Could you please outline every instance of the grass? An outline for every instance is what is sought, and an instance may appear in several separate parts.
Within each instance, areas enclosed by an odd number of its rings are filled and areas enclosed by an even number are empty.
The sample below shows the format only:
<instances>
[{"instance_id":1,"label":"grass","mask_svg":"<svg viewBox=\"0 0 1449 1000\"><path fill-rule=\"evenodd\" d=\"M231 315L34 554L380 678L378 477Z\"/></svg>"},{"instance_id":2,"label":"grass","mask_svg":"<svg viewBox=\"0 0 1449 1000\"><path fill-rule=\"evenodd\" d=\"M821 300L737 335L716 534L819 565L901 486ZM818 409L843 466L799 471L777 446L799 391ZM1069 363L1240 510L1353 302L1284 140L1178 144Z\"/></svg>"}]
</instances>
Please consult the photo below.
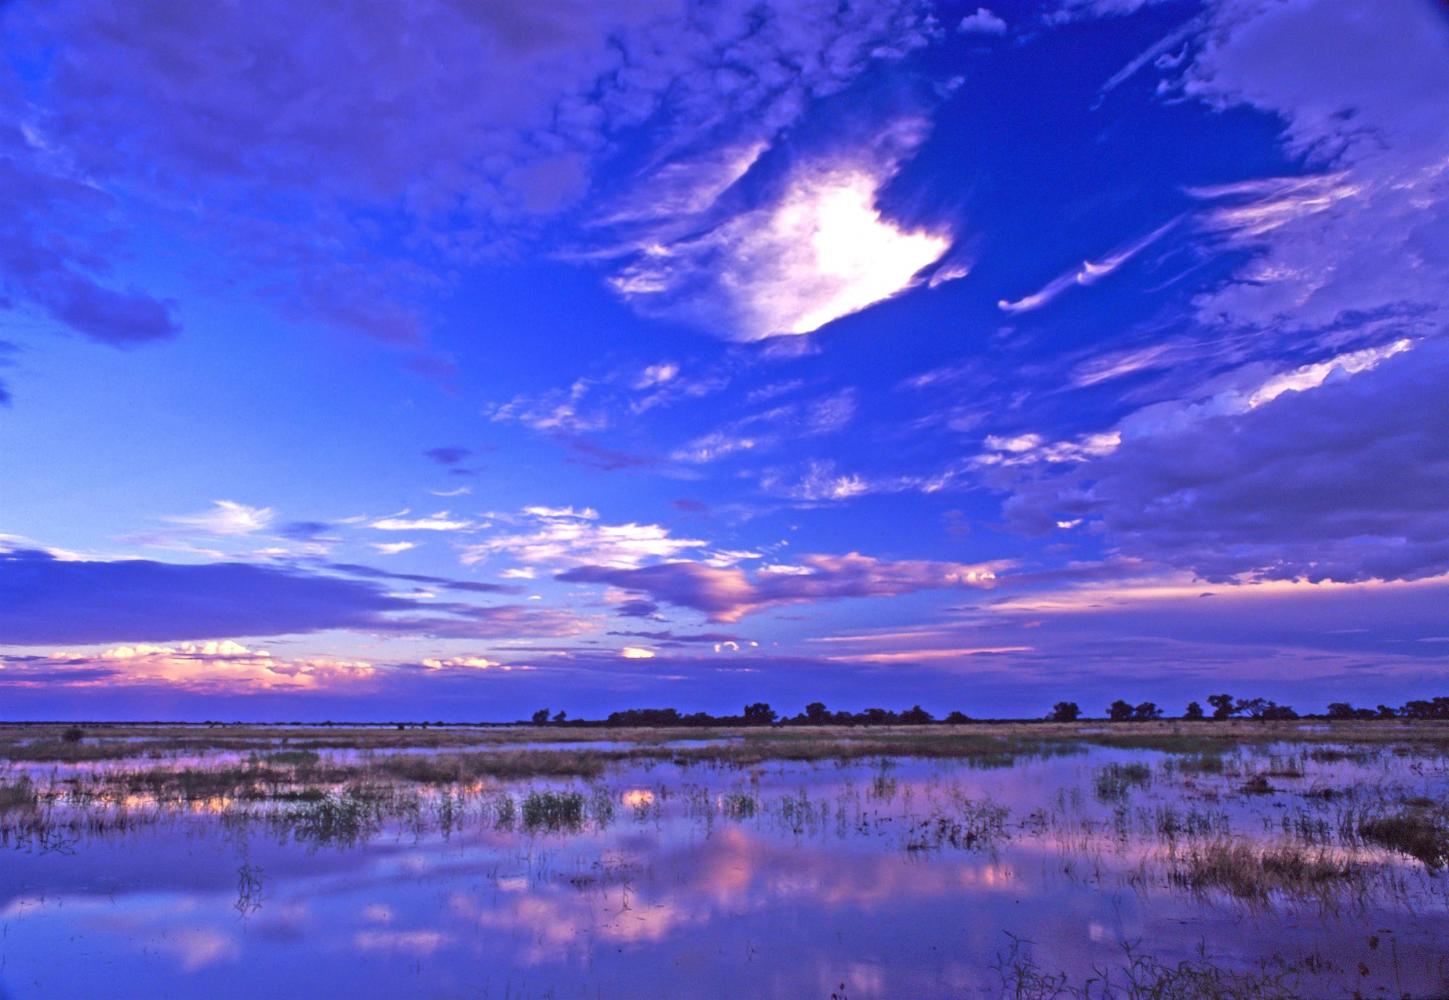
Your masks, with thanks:
<instances>
[{"instance_id":1,"label":"grass","mask_svg":"<svg viewBox=\"0 0 1449 1000\"><path fill-rule=\"evenodd\" d=\"M1009 810L988 802L962 802L955 813L938 813L912 823L907 831L904 846L910 852L937 850L947 847L963 850L979 850L991 847L1005 835L1005 823Z\"/></svg>"},{"instance_id":2,"label":"grass","mask_svg":"<svg viewBox=\"0 0 1449 1000\"><path fill-rule=\"evenodd\" d=\"M32 783L28 778L23 777L12 783L0 782L0 811L6 810L29 809L35 807L38 801L38 795Z\"/></svg>"},{"instance_id":3,"label":"grass","mask_svg":"<svg viewBox=\"0 0 1449 1000\"><path fill-rule=\"evenodd\" d=\"M1098 770L1094 780L1094 788L1097 798L1104 802L1119 802L1125 800L1132 790L1149 786L1152 779L1152 770L1147 764L1133 763L1124 764L1112 763Z\"/></svg>"},{"instance_id":4,"label":"grass","mask_svg":"<svg viewBox=\"0 0 1449 1000\"><path fill-rule=\"evenodd\" d=\"M1174 885L1196 891L1217 889L1243 900L1267 901L1274 894L1295 897L1319 895L1343 886L1362 874L1353 864L1323 848L1310 848L1294 844L1282 844L1261 849L1242 841L1219 839L1191 847L1177 856L1169 874L1169 881Z\"/></svg>"},{"instance_id":5,"label":"grass","mask_svg":"<svg viewBox=\"0 0 1449 1000\"><path fill-rule=\"evenodd\" d=\"M576 831L582 827L584 819L585 798L583 794L575 791L562 792L554 791L530 792L523 802L522 813L524 827L531 831Z\"/></svg>"},{"instance_id":6,"label":"grass","mask_svg":"<svg viewBox=\"0 0 1449 1000\"><path fill-rule=\"evenodd\" d=\"M1358 832L1364 839L1417 859L1430 869L1437 870L1449 863L1449 825L1442 815L1438 815L1425 808L1411 808L1390 815L1365 819L1358 825Z\"/></svg>"},{"instance_id":7,"label":"grass","mask_svg":"<svg viewBox=\"0 0 1449 1000\"><path fill-rule=\"evenodd\" d=\"M1315 754L1363 762L1386 746L1407 753L1449 752L1449 723L1400 721L1321 723L1304 730L1299 722L1216 721L1210 722L1164 721L1114 724L1109 730L1097 723L1000 722L953 726L931 726L636 729L603 727L582 729L546 726L410 728L236 725L221 726L86 724L82 739L67 741L67 732L80 727L45 724L0 724L0 760L65 763L223 752L270 754L345 749L360 751L452 750L463 754L563 753L584 774L620 756L620 752L590 747L600 741L631 743L624 757L747 767L774 760L853 760L875 756L959 758L979 762L981 766L1009 766L1018 756L1076 752L1083 744L1158 751L1204 760L1246 747L1288 742L1311 745ZM577 744L577 750L530 750L538 742ZM679 747L665 745L676 740L722 740L718 745ZM502 769L509 763L501 760L490 765Z\"/></svg>"},{"instance_id":8,"label":"grass","mask_svg":"<svg viewBox=\"0 0 1449 1000\"><path fill-rule=\"evenodd\" d=\"M1124 946L1123 962L1100 969L1079 985L1066 974L1045 971L1035 962L1021 939L1012 938L1008 952L998 955L996 966L1001 981L998 996L1015 1000L1299 1000L1303 995L1299 970L1279 960L1260 963L1256 968L1234 969L1210 960L1203 949L1196 958L1170 963L1139 952L1132 946Z\"/></svg>"}]
</instances>

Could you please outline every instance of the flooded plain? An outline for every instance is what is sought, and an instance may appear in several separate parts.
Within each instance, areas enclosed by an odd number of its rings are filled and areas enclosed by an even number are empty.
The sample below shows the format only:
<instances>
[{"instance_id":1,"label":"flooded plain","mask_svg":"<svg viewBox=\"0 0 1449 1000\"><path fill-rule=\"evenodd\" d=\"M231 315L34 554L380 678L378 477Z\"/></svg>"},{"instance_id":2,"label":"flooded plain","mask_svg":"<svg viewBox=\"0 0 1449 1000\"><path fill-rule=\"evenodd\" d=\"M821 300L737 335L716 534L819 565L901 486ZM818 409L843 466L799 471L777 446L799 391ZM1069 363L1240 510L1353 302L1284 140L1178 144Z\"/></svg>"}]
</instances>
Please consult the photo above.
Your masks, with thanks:
<instances>
[{"instance_id":1,"label":"flooded plain","mask_svg":"<svg viewBox=\"0 0 1449 1000\"><path fill-rule=\"evenodd\" d=\"M299 729L9 730L0 731L0 997L661 997L1446 996L1449 984L1449 731L1388 725L1373 731L1206 724L1108 727L975 726L905 729L682 733Z\"/></svg>"}]
</instances>

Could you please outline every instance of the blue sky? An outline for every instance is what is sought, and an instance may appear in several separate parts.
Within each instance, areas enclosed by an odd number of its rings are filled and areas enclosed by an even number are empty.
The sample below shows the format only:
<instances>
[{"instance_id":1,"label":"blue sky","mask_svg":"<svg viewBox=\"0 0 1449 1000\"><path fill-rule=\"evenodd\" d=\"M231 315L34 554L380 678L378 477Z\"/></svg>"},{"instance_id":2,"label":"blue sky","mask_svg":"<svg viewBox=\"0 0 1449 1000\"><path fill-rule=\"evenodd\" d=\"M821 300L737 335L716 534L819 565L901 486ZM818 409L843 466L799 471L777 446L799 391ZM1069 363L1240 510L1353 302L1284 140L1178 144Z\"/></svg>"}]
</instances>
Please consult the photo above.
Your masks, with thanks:
<instances>
[{"instance_id":1,"label":"blue sky","mask_svg":"<svg viewBox=\"0 0 1449 1000\"><path fill-rule=\"evenodd\" d=\"M1037 715L1057 699L1182 702L1222 689L1314 708L1332 700L1392 703L1443 690L1449 654L1449 341L1449 14L1428 0L1067 0L1053 4L565 2L538 9L490 0L440 0L394 7L75 2L6 5L0 103L0 679L8 714L24 717L512 719L544 704L581 716L644 703L732 711L744 700Z\"/></svg>"}]
</instances>

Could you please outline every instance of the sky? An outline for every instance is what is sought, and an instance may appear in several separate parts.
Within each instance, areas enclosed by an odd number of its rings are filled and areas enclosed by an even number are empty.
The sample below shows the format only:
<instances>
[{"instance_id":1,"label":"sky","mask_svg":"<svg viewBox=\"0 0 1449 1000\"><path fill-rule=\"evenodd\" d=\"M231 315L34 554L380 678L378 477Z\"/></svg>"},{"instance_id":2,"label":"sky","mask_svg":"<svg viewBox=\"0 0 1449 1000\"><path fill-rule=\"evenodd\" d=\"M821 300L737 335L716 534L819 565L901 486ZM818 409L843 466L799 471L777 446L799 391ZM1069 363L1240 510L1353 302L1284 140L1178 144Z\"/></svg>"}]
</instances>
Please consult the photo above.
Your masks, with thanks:
<instances>
[{"instance_id":1,"label":"sky","mask_svg":"<svg viewBox=\"0 0 1449 1000\"><path fill-rule=\"evenodd\" d=\"M1054 0L1036 3L893 0L419 0L410 4L19 0L0 9L0 715L20 719L507 720L546 706L578 718L641 705L724 712L761 699L792 713L808 702L1036 717L1064 698L1097 715L1116 697L1179 708L1220 690L1314 709L1449 694L1449 7L1429 0Z\"/></svg>"}]
</instances>

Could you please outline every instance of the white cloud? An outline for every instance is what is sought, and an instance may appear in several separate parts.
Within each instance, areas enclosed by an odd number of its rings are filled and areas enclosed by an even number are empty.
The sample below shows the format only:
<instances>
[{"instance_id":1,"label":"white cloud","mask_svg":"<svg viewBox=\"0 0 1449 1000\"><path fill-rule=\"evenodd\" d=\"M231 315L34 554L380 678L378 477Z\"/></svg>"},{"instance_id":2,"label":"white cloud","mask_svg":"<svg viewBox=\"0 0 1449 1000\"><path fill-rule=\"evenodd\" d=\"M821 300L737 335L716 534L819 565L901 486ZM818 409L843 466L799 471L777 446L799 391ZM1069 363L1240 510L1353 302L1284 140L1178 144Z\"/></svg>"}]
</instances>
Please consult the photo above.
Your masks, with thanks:
<instances>
[{"instance_id":1,"label":"white cloud","mask_svg":"<svg viewBox=\"0 0 1449 1000\"><path fill-rule=\"evenodd\" d=\"M998 300L998 307L1003 311L1010 313L1026 312L1044 307L1070 288L1092 285L1115 272L1139 253L1154 243L1175 226L1178 220L1173 219L1139 239L1117 249L1099 262L1084 260L1080 266L1053 279L1037 292L1016 300Z\"/></svg>"},{"instance_id":2,"label":"white cloud","mask_svg":"<svg viewBox=\"0 0 1449 1000\"><path fill-rule=\"evenodd\" d=\"M516 670L529 671L532 667L510 665L478 656L458 656L445 658L424 658L420 663L429 670L436 671L454 669L481 670L497 670L503 672L511 672Z\"/></svg>"},{"instance_id":3,"label":"white cloud","mask_svg":"<svg viewBox=\"0 0 1449 1000\"><path fill-rule=\"evenodd\" d=\"M960 33L998 35L1003 34L1007 31L1007 26L1004 20L987 8L979 7L974 13L966 16L957 26Z\"/></svg>"},{"instance_id":4,"label":"white cloud","mask_svg":"<svg viewBox=\"0 0 1449 1000\"><path fill-rule=\"evenodd\" d=\"M447 510L430 515L413 518L408 518L409 510L405 509L395 514L372 521L370 525L374 529L386 531L455 531L473 527L471 521L453 519Z\"/></svg>"},{"instance_id":5,"label":"white cloud","mask_svg":"<svg viewBox=\"0 0 1449 1000\"><path fill-rule=\"evenodd\" d=\"M835 462L828 460L810 460L802 473L792 476L779 470L768 471L762 479L761 486L768 492L805 502L842 501L870 492L872 486L857 474L838 472Z\"/></svg>"},{"instance_id":6,"label":"white cloud","mask_svg":"<svg viewBox=\"0 0 1449 1000\"><path fill-rule=\"evenodd\" d=\"M372 548L380 554L385 555L394 555L414 548L416 543L405 541L390 543L370 543Z\"/></svg>"},{"instance_id":7,"label":"white cloud","mask_svg":"<svg viewBox=\"0 0 1449 1000\"><path fill-rule=\"evenodd\" d=\"M646 648L634 646L625 646L620 651L621 657L627 659L651 659L655 657L655 653L651 650Z\"/></svg>"},{"instance_id":8,"label":"white cloud","mask_svg":"<svg viewBox=\"0 0 1449 1000\"><path fill-rule=\"evenodd\" d=\"M209 534L225 536L250 534L264 529L273 521L275 514L271 507L254 507L228 500L216 500L211 510L195 514L166 517L166 521Z\"/></svg>"},{"instance_id":9,"label":"white cloud","mask_svg":"<svg viewBox=\"0 0 1449 1000\"><path fill-rule=\"evenodd\" d=\"M902 155L919 143L925 128L917 121L898 122L881 144L891 150L859 162L834 161L800 165L775 200L734 215L700 235L651 241L611 279L616 291L645 312L682 317L731 339L751 341L777 336L805 334L912 287L918 272L936 262L951 245L950 234L906 229L883 216L876 204L882 186L894 173Z\"/></svg>"},{"instance_id":10,"label":"white cloud","mask_svg":"<svg viewBox=\"0 0 1449 1000\"><path fill-rule=\"evenodd\" d=\"M589 508L580 513L572 508L529 507L524 509L517 520L520 529L462 548L461 559L466 564L475 564L495 555L506 555L520 563L553 566L595 565L631 568L652 560L673 558L707 545L705 540L673 537L667 528L653 524L630 523L614 525L597 523L598 514Z\"/></svg>"}]
</instances>

